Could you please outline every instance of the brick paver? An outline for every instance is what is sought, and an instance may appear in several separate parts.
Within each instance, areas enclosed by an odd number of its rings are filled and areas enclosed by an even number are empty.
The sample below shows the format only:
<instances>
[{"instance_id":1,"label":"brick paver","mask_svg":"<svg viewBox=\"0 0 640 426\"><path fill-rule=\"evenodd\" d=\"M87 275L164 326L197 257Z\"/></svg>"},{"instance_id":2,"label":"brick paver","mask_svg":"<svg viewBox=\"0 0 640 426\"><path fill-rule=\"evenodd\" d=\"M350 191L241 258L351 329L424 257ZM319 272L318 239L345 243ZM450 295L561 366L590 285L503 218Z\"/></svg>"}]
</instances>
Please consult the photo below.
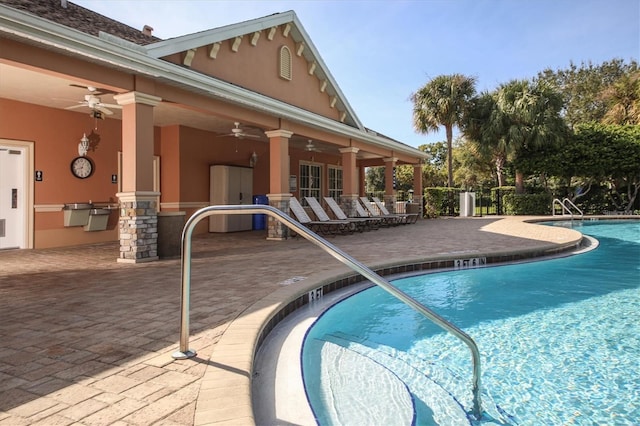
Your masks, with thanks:
<instances>
[{"instance_id":1,"label":"brick paver","mask_svg":"<svg viewBox=\"0 0 640 426\"><path fill-rule=\"evenodd\" d=\"M207 381L223 362L235 366L230 377L250 368L250 353L241 346L244 340L253 340L260 327L260 317L280 295L306 292L328 276L345 273L346 268L302 238L278 242L266 240L264 231L209 235L195 236L192 262L191 343L199 355L191 360L174 361L170 355L178 347L180 307L180 260L173 259L138 265L117 263L118 242L59 249L0 251L0 425L44 424L49 425L184 425L203 424L225 419L237 425L252 421L247 376L242 385L221 390ZM378 267L415 261L525 251L543 251L561 245L574 245L580 236L572 231L523 223L519 218L480 218L424 220L417 224L333 238L329 241L367 265ZM229 352L217 349L221 338L236 348ZM227 404L234 401L242 406L238 410Z\"/></svg>"}]
</instances>

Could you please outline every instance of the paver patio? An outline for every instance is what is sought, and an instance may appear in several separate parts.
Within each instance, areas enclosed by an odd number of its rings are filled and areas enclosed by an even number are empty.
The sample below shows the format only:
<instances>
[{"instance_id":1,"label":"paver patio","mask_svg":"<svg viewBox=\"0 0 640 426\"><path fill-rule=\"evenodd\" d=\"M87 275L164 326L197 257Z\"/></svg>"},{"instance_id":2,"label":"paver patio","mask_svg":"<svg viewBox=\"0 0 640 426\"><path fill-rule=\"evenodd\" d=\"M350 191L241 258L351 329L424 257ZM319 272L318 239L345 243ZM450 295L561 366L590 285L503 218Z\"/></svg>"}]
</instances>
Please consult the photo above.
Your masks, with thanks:
<instances>
[{"instance_id":1,"label":"paver patio","mask_svg":"<svg viewBox=\"0 0 640 426\"><path fill-rule=\"evenodd\" d=\"M233 323L237 324L253 305L287 287L288 294L303 293L328 276L346 273L346 268L302 238L278 242L266 240L263 231L230 234L210 234L194 237L191 308L191 344L199 353L194 359L175 361L170 355L178 347L180 308L180 259L172 259L137 265L116 263L118 242L57 249L0 251L0 425L186 425L216 423L240 424L252 421L240 411L230 414L235 404L250 401L250 388L242 386L225 390L226 397L222 398L208 387L211 377L219 372L228 352L217 351L219 339L242 341L244 334L256 336L260 326L224 334ZM330 238L330 242L371 267L440 258L475 257L482 254L541 251L575 244L581 236L573 230L523 223L522 218L488 218L420 220L417 224ZM250 353L237 353L245 370L232 373L248 376L251 370Z\"/></svg>"}]
</instances>

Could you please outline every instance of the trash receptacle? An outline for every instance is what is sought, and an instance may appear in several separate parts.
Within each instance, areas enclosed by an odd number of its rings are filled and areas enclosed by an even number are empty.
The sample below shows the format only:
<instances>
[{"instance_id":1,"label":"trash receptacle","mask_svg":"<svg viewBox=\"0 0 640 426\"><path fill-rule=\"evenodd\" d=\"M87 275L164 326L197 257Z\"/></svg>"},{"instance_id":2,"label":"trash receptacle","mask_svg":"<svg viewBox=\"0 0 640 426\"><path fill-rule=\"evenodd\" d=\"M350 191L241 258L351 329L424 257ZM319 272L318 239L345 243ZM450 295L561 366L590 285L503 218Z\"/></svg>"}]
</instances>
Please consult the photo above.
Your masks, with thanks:
<instances>
[{"instance_id":1,"label":"trash receptacle","mask_svg":"<svg viewBox=\"0 0 640 426\"><path fill-rule=\"evenodd\" d=\"M475 216L475 192L461 192L460 195L460 217L470 217Z\"/></svg>"},{"instance_id":2,"label":"trash receptacle","mask_svg":"<svg viewBox=\"0 0 640 426\"><path fill-rule=\"evenodd\" d=\"M182 211L173 211L169 212L161 211L157 215L157 225L158 235L157 244L158 256L161 258L172 258L181 256L181 251L182 233L185 222L186 212Z\"/></svg>"},{"instance_id":3,"label":"trash receptacle","mask_svg":"<svg viewBox=\"0 0 640 426\"><path fill-rule=\"evenodd\" d=\"M266 214L254 214L253 217L252 230L266 230ZM268 205L268 197L265 195L253 195L253 205Z\"/></svg>"}]
</instances>

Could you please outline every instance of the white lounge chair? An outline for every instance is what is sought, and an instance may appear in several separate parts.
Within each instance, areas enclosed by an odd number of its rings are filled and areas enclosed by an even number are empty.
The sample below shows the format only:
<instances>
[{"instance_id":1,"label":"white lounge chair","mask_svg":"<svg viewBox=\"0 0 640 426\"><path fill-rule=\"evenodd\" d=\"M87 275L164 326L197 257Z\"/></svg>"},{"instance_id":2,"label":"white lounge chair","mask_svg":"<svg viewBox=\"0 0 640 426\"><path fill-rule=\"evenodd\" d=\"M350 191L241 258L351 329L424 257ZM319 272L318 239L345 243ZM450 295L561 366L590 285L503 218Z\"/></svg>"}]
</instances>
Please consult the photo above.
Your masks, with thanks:
<instances>
[{"instance_id":1,"label":"white lounge chair","mask_svg":"<svg viewBox=\"0 0 640 426\"><path fill-rule=\"evenodd\" d=\"M318 220L323 222L332 221L317 199L313 197L305 197L306 201ZM351 220L345 217L335 219L341 221L346 221L350 223L350 230L354 231L355 230L362 232L366 223L360 220Z\"/></svg>"},{"instance_id":2,"label":"white lounge chair","mask_svg":"<svg viewBox=\"0 0 640 426\"><path fill-rule=\"evenodd\" d=\"M318 220L315 221L310 218L302 206L296 198L292 197L290 200L290 209L298 221L316 233L334 235L341 233L351 232L351 227L349 221L344 221L330 220L326 221Z\"/></svg>"},{"instance_id":3,"label":"white lounge chair","mask_svg":"<svg viewBox=\"0 0 640 426\"><path fill-rule=\"evenodd\" d=\"M403 219L401 223L405 224L414 223L418 220L418 213L406 213L402 214L396 214L394 215ZM378 208L381 212L383 216L393 216L394 214L390 213L384 204L376 197L372 197L372 199Z\"/></svg>"},{"instance_id":4,"label":"white lounge chair","mask_svg":"<svg viewBox=\"0 0 640 426\"><path fill-rule=\"evenodd\" d=\"M383 215L378 212L372 207L370 202L367 197L359 197L362 205L368 213L370 217L377 218L381 220L383 225L389 226L394 225L394 226L403 223L403 218L393 215Z\"/></svg>"},{"instance_id":5,"label":"white lounge chair","mask_svg":"<svg viewBox=\"0 0 640 426\"><path fill-rule=\"evenodd\" d=\"M357 227L361 227L364 229L378 229L380 224L381 220L377 218L369 217L363 209L361 214L359 214L359 217L348 217L336 201L336 200L331 197L324 197L325 202L329 207L337 219L343 220L347 220L351 221L356 224Z\"/></svg>"}]
</instances>

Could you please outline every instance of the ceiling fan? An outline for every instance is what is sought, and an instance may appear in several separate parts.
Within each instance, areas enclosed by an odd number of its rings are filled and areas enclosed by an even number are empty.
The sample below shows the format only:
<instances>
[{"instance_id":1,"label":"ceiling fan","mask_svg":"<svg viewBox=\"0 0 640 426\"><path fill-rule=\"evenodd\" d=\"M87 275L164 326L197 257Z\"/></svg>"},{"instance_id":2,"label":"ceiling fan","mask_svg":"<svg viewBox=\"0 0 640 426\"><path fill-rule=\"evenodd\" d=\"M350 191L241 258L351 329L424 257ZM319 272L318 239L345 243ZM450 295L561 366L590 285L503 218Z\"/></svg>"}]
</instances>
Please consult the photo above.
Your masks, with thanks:
<instances>
[{"instance_id":1,"label":"ceiling fan","mask_svg":"<svg viewBox=\"0 0 640 426\"><path fill-rule=\"evenodd\" d=\"M314 145L312 140L310 139L309 139L307 144L306 145L306 149L307 151L311 151L320 152L320 149L319 149Z\"/></svg>"},{"instance_id":2,"label":"ceiling fan","mask_svg":"<svg viewBox=\"0 0 640 426\"><path fill-rule=\"evenodd\" d=\"M107 108L111 108L119 109L123 108L119 105L102 103L100 98L96 95L100 92L94 87L90 86L86 88L89 90L89 94L84 95L84 101L78 101L78 105L75 105L64 108L67 109L74 109L81 108L85 107L91 109L91 115L97 118L102 118L101 114L107 115L111 115L114 113Z\"/></svg>"},{"instance_id":3,"label":"ceiling fan","mask_svg":"<svg viewBox=\"0 0 640 426\"><path fill-rule=\"evenodd\" d=\"M255 134L247 133L244 129L240 128L240 122L236 122L234 123L235 127L231 129L231 133L219 136L222 137L229 136L233 136L237 138L260 138L261 136Z\"/></svg>"}]
</instances>

